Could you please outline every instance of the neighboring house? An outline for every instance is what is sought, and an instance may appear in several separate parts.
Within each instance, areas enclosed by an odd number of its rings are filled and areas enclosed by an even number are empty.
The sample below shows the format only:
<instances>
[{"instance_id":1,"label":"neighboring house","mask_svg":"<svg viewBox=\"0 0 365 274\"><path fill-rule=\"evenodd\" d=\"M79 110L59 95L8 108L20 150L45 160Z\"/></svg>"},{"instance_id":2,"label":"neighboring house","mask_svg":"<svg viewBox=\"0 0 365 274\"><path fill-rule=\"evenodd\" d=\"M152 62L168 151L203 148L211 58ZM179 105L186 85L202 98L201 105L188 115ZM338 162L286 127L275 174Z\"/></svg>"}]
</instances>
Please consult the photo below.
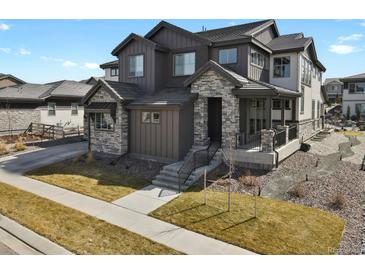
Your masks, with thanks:
<instances>
[{"instance_id":1,"label":"neighboring house","mask_svg":"<svg viewBox=\"0 0 365 274\"><path fill-rule=\"evenodd\" d=\"M232 150L232 156L237 164L259 168L271 169L275 164L299 149L301 142L306 140L323 127L324 95L321 91L321 81L322 73L325 69L318 59L312 38L307 38L301 33L280 35L274 20L265 20L246 24L194 33L162 21L144 36L132 33L113 50L112 54L118 58L119 72L118 82L100 79L84 98L86 122L90 134L89 145L92 151L108 153L118 155L129 153L133 156L165 162L175 162L183 159L191 148L205 148L210 145L217 144L225 151ZM276 132L282 132L275 137Z\"/></svg>"},{"instance_id":2,"label":"neighboring house","mask_svg":"<svg viewBox=\"0 0 365 274\"><path fill-rule=\"evenodd\" d=\"M119 79L119 64L118 60L116 60L114 61L108 62L100 65L100 68L104 70L105 74L105 75L104 79L108 81L118 81Z\"/></svg>"},{"instance_id":3,"label":"neighboring house","mask_svg":"<svg viewBox=\"0 0 365 274\"><path fill-rule=\"evenodd\" d=\"M343 89L343 84L340 80L340 78L328 78L324 81L323 85L326 93L327 93L328 99L330 103L335 103L337 99L338 100L342 101Z\"/></svg>"},{"instance_id":4,"label":"neighboring house","mask_svg":"<svg viewBox=\"0 0 365 274\"><path fill-rule=\"evenodd\" d=\"M26 82L10 74L6 74L0 73L0 88L22 84L25 84Z\"/></svg>"},{"instance_id":5,"label":"neighboring house","mask_svg":"<svg viewBox=\"0 0 365 274\"><path fill-rule=\"evenodd\" d=\"M92 86L73 81L65 81L67 80L44 84L23 84L0 89L0 130L15 130L26 129L31 122L36 123L40 123L52 125L57 125L65 127L72 127L83 126L84 109L80 99L89 91Z\"/></svg>"},{"instance_id":6,"label":"neighboring house","mask_svg":"<svg viewBox=\"0 0 365 274\"><path fill-rule=\"evenodd\" d=\"M342 102L342 111L344 115L347 115L347 110L349 106L350 109L350 116L356 115L357 111L360 111L360 115L365 118L365 73L361 73L363 74L359 74L342 78L341 80L344 84L344 88Z\"/></svg>"}]
</instances>

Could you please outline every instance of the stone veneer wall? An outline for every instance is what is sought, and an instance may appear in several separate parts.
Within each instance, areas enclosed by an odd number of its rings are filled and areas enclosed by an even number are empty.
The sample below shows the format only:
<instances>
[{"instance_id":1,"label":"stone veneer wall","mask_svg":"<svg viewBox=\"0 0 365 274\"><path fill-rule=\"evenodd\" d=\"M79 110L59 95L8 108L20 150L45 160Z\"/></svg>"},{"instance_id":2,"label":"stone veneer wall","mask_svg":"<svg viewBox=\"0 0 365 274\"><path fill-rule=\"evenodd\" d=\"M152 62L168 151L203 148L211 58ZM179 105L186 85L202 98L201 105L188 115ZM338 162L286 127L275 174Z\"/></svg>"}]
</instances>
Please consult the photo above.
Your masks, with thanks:
<instances>
[{"instance_id":1,"label":"stone veneer wall","mask_svg":"<svg viewBox=\"0 0 365 274\"><path fill-rule=\"evenodd\" d=\"M317 132L322 129L322 120L321 118L319 119L310 120L304 121L299 121L299 140L301 140L305 141L315 134L315 132ZM315 129L313 129L313 121L315 124ZM319 127L318 125L319 122Z\"/></svg>"},{"instance_id":2,"label":"stone veneer wall","mask_svg":"<svg viewBox=\"0 0 365 274\"><path fill-rule=\"evenodd\" d=\"M14 109L10 108L9 110L3 109L0 108L0 130L17 129L27 129L31 122L38 123L39 123L41 119L40 110L37 108L26 109L24 108L16 108ZM9 118L11 122L10 125L11 128L9 128Z\"/></svg>"},{"instance_id":3,"label":"stone veneer wall","mask_svg":"<svg viewBox=\"0 0 365 274\"><path fill-rule=\"evenodd\" d=\"M231 142L232 146L235 136L235 134L239 132L239 98L233 95L231 91L234 86L228 81L213 70L209 70L198 78L191 86L191 92L200 94L198 98L194 103L194 145L204 145L208 143L208 97L218 97L222 98L222 148L229 148Z\"/></svg>"},{"instance_id":4,"label":"stone veneer wall","mask_svg":"<svg viewBox=\"0 0 365 274\"><path fill-rule=\"evenodd\" d=\"M128 151L128 113L127 111L120 102L117 102L116 117L114 126L114 130L110 131L102 130L95 130L95 121L92 119L90 119L90 129L89 134L85 134L90 137L91 150L97 152L102 152L112 154L120 155ZM115 99L106 91L101 88L94 95L88 102L115 102ZM86 128L88 128L86 120Z\"/></svg>"}]
</instances>

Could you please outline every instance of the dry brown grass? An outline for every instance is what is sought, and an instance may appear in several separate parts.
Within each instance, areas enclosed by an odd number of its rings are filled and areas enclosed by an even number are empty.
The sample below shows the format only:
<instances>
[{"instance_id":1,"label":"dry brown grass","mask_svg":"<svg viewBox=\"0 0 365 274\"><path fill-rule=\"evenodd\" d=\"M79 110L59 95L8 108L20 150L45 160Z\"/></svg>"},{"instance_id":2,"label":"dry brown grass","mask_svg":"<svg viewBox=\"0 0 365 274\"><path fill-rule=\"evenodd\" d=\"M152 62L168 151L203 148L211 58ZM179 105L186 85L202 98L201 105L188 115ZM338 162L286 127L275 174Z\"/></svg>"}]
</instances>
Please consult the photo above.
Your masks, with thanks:
<instances>
[{"instance_id":1,"label":"dry brown grass","mask_svg":"<svg viewBox=\"0 0 365 274\"><path fill-rule=\"evenodd\" d=\"M247 186L257 186L258 184L257 177L252 175L251 174L250 170L248 170L245 175L240 176L239 178L239 182L244 185Z\"/></svg>"},{"instance_id":2,"label":"dry brown grass","mask_svg":"<svg viewBox=\"0 0 365 274\"><path fill-rule=\"evenodd\" d=\"M55 202L49 200L21 190L6 184L0 182L0 213L5 215L41 235L77 254L123 254L127 255L132 254L180 254L177 251L139 235L78 211L61 205Z\"/></svg>"},{"instance_id":3,"label":"dry brown grass","mask_svg":"<svg viewBox=\"0 0 365 274\"><path fill-rule=\"evenodd\" d=\"M346 206L347 200L344 194L340 193L334 193L331 199L331 204L333 208L338 209L342 209Z\"/></svg>"},{"instance_id":4,"label":"dry brown grass","mask_svg":"<svg viewBox=\"0 0 365 274\"><path fill-rule=\"evenodd\" d=\"M0 141L0 156L3 155L5 155L9 153L9 150L6 144L5 143Z\"/></svg>"},{"instance_id":5,"label":"dry brown grass","mask_svg":"<svg viewBox=\"0 0 365 274\"><path fill-rule=\"evenodd\" d=\"M334 214L314 208L307 207L288 202L257 197L257 217L254 219L254 196L235 193L231 193L231 211L227 212L227 192L213 192L208 194L208 202L204 205L204 191L194 189L184 193L175 199L154 211L149 215L199 233L248 249L261 254L332 254L338 249L342 236L345 224L344 220Z\"/></svg>"},{"instance_id":6,"label":"dry brown grass","mask_svg":"<svg viewBox=\"0 0 365 274\"><path fill-rule=\"evenodd\" d=\"M14 146L15 150L18 151L22 151L26 150L27 147L26 146L24 143L24 138L20 136Z\"/></svg>"},{"instance_id":7,"label":"dry brown grass","mask_svg":"<svg viewBox=\"0 0 365 274\"><path fill-rule=\"evenodd\" d=\"M298 198L302 198L305 197L306 193L305 189L303 185L299 183L298 183L293 186L289 188L287 192L290 196Z\"/></svg>"},{"instance_id":8,"label":"dry brown grass","mask_svg":"<svg viewBox=\"0 0 365 274\"><path fill-rule=\"evenodd\" d=\"M27 176L34 179L54 185L89 196L110 202L118 199L150 184L149 180L123 174L106 165L100 165L95 161L89 162L87 159L83 161L83 157L80 157L79 161L72 160L54 164L47 166L28 172Z\"/></svg>"}]
</instances>

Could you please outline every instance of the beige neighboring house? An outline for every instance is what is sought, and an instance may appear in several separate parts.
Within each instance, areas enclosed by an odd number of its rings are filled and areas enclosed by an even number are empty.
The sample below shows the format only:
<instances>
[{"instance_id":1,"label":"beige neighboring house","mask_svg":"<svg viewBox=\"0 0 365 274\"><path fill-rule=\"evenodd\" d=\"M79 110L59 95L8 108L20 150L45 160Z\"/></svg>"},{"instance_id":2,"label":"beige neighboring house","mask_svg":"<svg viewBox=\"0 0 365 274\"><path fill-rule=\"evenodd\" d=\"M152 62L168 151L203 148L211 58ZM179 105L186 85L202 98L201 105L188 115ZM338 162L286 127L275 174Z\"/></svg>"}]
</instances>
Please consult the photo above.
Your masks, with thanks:
<instances>
[{"instance_id":1,"label":"beige neighboring house","mask_svg":"<svg viewBox=\"0 0 365 274\"><path fill-rule=\"evenodd\" d=\"M119 77L119 60L115 60L115 61L108 62L100 65L100 68L104 70L105 74L104 79L107 81L118 81Z\"/></svg>"},{"instance_id":2,"label":"beige neighboring house","mask_svg":"<svg viewBox=\"0 0 365 274\"><path fill-rule=\"evenodd\" d=\"M0 88L1 88L18 85L21 84L25 84L26 82L10 74L6 74L0 73Z\"/></svg>"},{"instance_id":3,"label":"beige neighboring house","mask_svg":"<svg viewBox=\"0 0 365 274\"><path fill-rule=\"evenodd\" d=\"M356 115L358 109L361 117L365 117L365 73L361 73L363 74L358 74L346 77L341 79L344 84L343 96L342 101L342 111L345 116L347 113L347 109L350 108L350 116Z\"/></svg>"},{"instance_id":4,"label":"beige neighboring house","mask_svg":"<svg viewBox=\"0 0 365 274\"><path fill-rule=\"evenodd\" d=\"M65 128L72 127L83 127L83 123L84 109L81 103L82 97L89 91L92 86L74 81L65 80L44 84L31 84L29 83L1 88L0 91L0 131L19 131L27 129L30 123L38 123L61 126Z\"/></svg>"}]
</instances>

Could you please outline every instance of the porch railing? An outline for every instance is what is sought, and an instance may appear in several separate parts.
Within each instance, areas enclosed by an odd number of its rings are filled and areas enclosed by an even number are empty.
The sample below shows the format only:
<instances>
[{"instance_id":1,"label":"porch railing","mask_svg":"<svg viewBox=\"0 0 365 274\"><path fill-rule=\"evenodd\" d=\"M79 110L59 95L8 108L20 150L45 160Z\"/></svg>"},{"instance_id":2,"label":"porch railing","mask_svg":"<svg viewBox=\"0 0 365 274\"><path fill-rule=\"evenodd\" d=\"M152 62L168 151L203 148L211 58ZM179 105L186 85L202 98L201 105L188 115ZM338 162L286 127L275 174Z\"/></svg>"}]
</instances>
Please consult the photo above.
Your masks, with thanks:
<instances>
[{"instance_id":1,"label":"porch railing","mask_svg":"<svg viewBox=\"0 0 365 274\"><path fill-rule=\"evenodd\" d=\"M274 137L274 148L277 148L282 146L286 144L286 131L284 130L280 131L277 131Z\"/></svg>"},{"instance_id":2,"label":"porch railing","mask_svg":"<svg viewBox=\"0 0 365 274\"><path fill-rule=\"evenodd\" d=\"M290 141L297 138L298 136L298 129L297 125L293 125L289 127L289 135L288 137L289 141Z\"/></svg>"},{"instance_id":3,"label":"porch railing","mask_svg":"<svg viewBox=\"0 0 365 274\"><path fill-rule=\"evenodd\" d=\"M254 150L261 151L261 132L257 132L257 133L251 135L247 135L246 138L243 133L237 133L236 136L236 149L238 148L250 150Z\"/></svg>"}]
</instances>

